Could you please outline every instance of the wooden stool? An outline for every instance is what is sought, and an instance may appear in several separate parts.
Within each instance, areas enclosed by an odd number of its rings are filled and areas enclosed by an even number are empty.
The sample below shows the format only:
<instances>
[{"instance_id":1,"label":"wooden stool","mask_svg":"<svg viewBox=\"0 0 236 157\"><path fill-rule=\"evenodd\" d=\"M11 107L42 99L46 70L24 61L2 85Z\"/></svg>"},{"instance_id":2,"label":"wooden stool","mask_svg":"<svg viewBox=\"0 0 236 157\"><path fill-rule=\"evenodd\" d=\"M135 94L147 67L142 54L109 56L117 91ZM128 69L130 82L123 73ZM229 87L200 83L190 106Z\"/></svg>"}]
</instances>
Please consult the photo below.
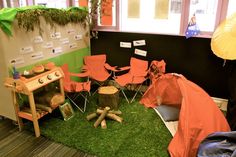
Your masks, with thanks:
<instances>
[{"instance_id":1,"label":"wooden stool","mask_svg":"<svg viewBox=\"0 0 236 157\"><path fill-rule=\"evenodd\" d=\"M99 95L99 106L104 108L104 107L108 106L112 109L116 110L118 109L119 101L119 91L116 87L112 86L102 86L104 87L99 87L98 91Z\"/></svg>"}]
</instances>

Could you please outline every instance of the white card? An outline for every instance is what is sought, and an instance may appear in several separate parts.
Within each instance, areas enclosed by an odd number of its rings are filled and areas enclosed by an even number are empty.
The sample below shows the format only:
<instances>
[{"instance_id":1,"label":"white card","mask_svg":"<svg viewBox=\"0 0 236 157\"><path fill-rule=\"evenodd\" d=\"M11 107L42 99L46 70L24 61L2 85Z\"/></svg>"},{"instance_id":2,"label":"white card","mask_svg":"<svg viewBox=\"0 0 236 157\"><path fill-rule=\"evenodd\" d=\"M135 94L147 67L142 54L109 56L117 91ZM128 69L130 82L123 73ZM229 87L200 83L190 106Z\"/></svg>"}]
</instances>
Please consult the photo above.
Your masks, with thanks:
<instances>
[{"instance_id":1,"label":"white card","mask_svg":"<svg viewBox=\"0 0 236 157\"><path fill-rule=\"evenodd\" d=\"M23 64L25 62L23 57L20 57L12 59L8 62L10 62L10 64L15 65L19 64Z\"/></svg>"},{"instance_id":2,"label":"white card","mask_svg":"<svg viewBox=\"0 0 236 157\"><path fill-rule=\"evenodd\" d=\"M69 39L67 38L62 38L64 39L60 39L60 40L63 45L68 44L69 44Z\"/></svg>"},{"instance_id":3,"label":"white card","mask_svg":"<svg viewBox=\"0 0 236 157\"><path fill-rule=\"evenodd\" d=\"M44 57L43 52L39 52L31 54L31 58L34 59L39 59Z\"/></svg>"},{"instance_id":4,"label":"white card","mask_svg":"<svg viewBox=\"0 0 236 157\"><path fill-rule=\"evenodd\" d=\"M33 38L33 42L36 43L42 43L43 41L42 37L40 36L36 36Z\"/></svg>"},{"instance_id":5,"label":"white card","mask_svg":"<svg viewBox=\"0 0 236 157\"><path fill-rule=\"evenodd\" d=\"M57 39L61 38L61 33L60 32L57 32L53 33L50 35L52 39Z\"/></svg>"},{"instance_id":6,"label":"white card","mask_svg":"<svg viewBox=\"0 0 236 157\"><path fill-rule=\"evenodd\" d=\"M29 47L24 47L20 49L20 52L21 54L25 54L33 52L33 47L31 46L27 46Z\"/></svg>"},{"instance_id":7,"label":"white card","mask_svg":"<svg viewBox=\"0 0 236 157\"><path fill-rule=\"evenodd\" d=\"M69 45L69 49L70 47L72 49L77 47L77 43L73 43Z\"/></svg>"},{"instance_id":8,"label":"white card","mask_svg":"<svg viewBox=\"0 0 236 157\"><path fill-rule=\"evenodd\" d=\"M43 47L46 48L53 48L53 42L48 42L44 44Z\"/></svg>"},{"instance_id":9,"label":"white card","mask_svg":"<svg viewBox=\"0 0 236 157\"><path fill-rule=\"evenodd\" d=\"M83 36L80 34L78 34L74 36L74 39L77 40L81 40Z\"/></svg>"},{"instance_id":10,"label":"white card","mask_svg":"<svg viewBox=\"0 0 236 157\"><path fill-rule=\"evenodd\" d=\"M52 51L53 54L57 54L62 52L62 47L55 47L57 48L53 48Z\"/></svg>"},{"instance_id":11,"label":"white card","mask_svg":"<svg viewBox=\"0 0 236 157\"><path fill-rule=\"evenodd\" d=\"M133 41L133 45L136 46L141 46L146 45L146 44L145 40L135 40L137 41Z\"/></svg>"},{"instance_id":12,"label":"white card","mask_svg":"<svg viewBox=\"0 0 236 157\"><path fill-rule=\"evenodd\" d=\"M132 44L131 46L131 42L120 42L120 47L127 48L131 48Z\"/></svg>"},{"instance_id":13,"label":"white card","mask_svg":"<svg viewBox=\"0 0 236 157\"><path fill-rule=\"evenodd\" d=\"M134 53L141 56L146 56L147 55L147 51L142 50L138 49L137 50L136 48Z\"/></svg>"}]
</instances>

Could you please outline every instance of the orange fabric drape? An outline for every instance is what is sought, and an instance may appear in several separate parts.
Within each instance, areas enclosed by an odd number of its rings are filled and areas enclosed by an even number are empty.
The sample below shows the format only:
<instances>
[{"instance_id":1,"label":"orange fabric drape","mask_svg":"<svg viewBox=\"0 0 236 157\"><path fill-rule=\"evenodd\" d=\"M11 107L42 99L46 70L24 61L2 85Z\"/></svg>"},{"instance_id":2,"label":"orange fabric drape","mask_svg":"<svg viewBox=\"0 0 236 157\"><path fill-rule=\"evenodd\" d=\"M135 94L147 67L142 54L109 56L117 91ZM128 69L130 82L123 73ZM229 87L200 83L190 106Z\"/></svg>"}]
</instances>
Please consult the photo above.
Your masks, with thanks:
<instances>
[{"instance_id":1,"label":"orange fabric drape","mask_svg":"<svg viewBox=\"0 0 236 157\"><path fill-rule=\"evenodd\" d=\"M112 14L112 6L113 0L102 0L101 7L101 25L104 26L111 26L112 24L113 15Z\"/></svg>"},{"instance_id":2,"label":"orange fabric drape","mask_svg":"<svg viewBox=\"0 0 236 157\"><path fill-rule=\"evenodd\" d=\"M87 7L88 5L88 0L79 0L79 6L82 7Z\"/></svg>"},{"instance_id":3,"label":"orange fabric drape","mask_svg":"<svg viewBox=\"0 0 236 157\"><path fill-rule=\"evenodd\" d=\"M147 89L140 102L147 107L153 107L157 106L157 96L161 96L163 104L167 103L169 105L178 105L180 109L179 119L177 132L175 134L168 147L169 152L171 157L195 157L197 153L198 147L201 141L209 135L209 134L220 131L230 131L230 128L226 119L223 114L213 100L201 87L194 83L188 80L182 75L176 74L164 74L157 78L157 80Z\"/></svg>"}]
</instances>

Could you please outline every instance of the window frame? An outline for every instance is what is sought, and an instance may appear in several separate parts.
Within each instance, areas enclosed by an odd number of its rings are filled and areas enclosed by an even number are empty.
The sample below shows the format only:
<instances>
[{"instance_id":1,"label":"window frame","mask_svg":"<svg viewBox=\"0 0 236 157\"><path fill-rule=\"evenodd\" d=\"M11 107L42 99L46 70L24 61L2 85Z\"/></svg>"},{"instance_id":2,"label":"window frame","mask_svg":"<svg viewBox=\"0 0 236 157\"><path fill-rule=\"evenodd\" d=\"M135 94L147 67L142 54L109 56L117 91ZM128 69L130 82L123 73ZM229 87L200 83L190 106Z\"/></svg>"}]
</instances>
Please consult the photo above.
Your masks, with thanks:
<instances>
[{"instance_id":1,"label":"window frame","mask_svg":"<svg viewBox=\"0 0 236 157\"><path fill-rule=\"evenodd\" d=\"M181 8L182 6L181 14L180 25L179 36L185 36L185 32L188 25L189 20L188 20L190 8L190 0L182 0L182 3ZM229 0L218 0L217 10L216 13L215 26L214 31L220 23L225 19L227 14L228 4ZM120 1L123 1L121 0L116 0L116 26L95 26L94 30L103 31L108 31L125 32L121 30L120 29L120 13L122 8L120 8ZM201 31L201 33L195 37L207 38L211 38L214 32L215 31L211 32ZM161 34L172 35L174 34L159 33L155 32L151 32L149 33L156 34ZM136 31L132 33L144 33L142 32Z\"/></svg>"},{"instance_id":2,"label":"window frame","mask_svg":"<svg viewBox=\"0 0 236 157\"><path fill-rule=\"evenodd\" d=\"M120 31L121 18L120 14L122 9L120 6L122 0L115 0L115 15L113 16L116 16L115 21L115 26L101 26L95 25L94 30L99 31L109 31L122 32L126 32L121 30ZM190 0L182 0L181 11L180 26L179 33L174 35L185 36L185 32L188 25L188 20L190 8ZM227 13L229 2L229 0L218 0L218 4L216 14L215 24L215 28L213 29L216 29L219 24L227 17ZM199 35L198 35L195 37L211 38L211 37L214 32L209 32L201 31ZM75 6L75 0L66 0L66 3L67 7ZM25 0L27 5L33 5L35 4L35 0ZM6 4L3 2L7 0L0 0L0 9L1 7L3 8ZM164 34L169 35L171 34L154 32L148 32L151 34ZM135 33L142 33L144 32L137 31L132 32ZM9 3L10 5L13 0L12 0L10 0ZM11 7L13 6L9 6L7 7Z\"/></svg>"},{"instance_id":3,"label":"window frame","mask_svg":"<svg viewBox=\"0 0 236 157\"><path fill-rule=\"evenodd\" d=\"M103 31L115 31L120 32L120 0L115 0L115 15L116 13L115 17L116 16L115 26L101 26L95 25L94 30ZM96 15L98 15L97 13ZM96 18L98 18L97 16Z\"/></svg>"}]
</instances>

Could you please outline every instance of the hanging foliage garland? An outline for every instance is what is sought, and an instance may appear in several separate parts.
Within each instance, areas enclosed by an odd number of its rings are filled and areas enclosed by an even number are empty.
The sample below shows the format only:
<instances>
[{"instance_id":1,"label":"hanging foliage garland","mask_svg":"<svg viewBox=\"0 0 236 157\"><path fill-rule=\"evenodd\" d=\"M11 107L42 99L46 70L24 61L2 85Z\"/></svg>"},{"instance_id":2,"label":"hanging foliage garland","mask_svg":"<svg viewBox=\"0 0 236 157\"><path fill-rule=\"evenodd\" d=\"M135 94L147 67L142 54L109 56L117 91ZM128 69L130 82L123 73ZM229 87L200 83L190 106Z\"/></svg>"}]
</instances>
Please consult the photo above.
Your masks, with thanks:
<instances>
[{"instance_id":1,"label":"hanging foliage garland","mask_svg":"<svg viewBox=\"0 0 236 157\"><path fill-rule=\"evenodd\" d=\"M33 6L18 8L5 8L0 10L0 27L7 35L12 36L12 24L15 19L17 20L19 28L25 29L27 31L25 32L34 31L36 27L37 28L39 29L39 34L42 35L43 31L43 30L40 25L40 18L44 18L46 22L46 23L50 24L51 27L55 27L55 24L63 26L69 23L81 24L84 28L89 27L90 35L90 37L96 37L97 39L97 31L93 29L96 26L98 18L98 13L99 11L101 15L101 10L99 10L99 8L101 4L101 2L97 0L90 0L88 1L90 5L89 9L86 7L72 7L68 9L64 9L48 8L41 6ZM101 1L106 3L106 0Z\"/></svg>"},{"instance_id":2,"label":"hanging foliage garland","mask_svg":"<svg viewBox=\"0 0 236 157\"><path fill-rule=\"evenodd\" d=\"M34 31L35 27L39 29L39 33L42 34L43 30L40 26L40 17L43 17L48 25L49 23L52 28L57 24L63 26L69 23L81 24L85 29L89 24L88 21L88 12L86 9L76 8L78 7L74 7L66 10L62 9L50 8L28 9L29 10L20 11L17 13L16 18L17 19L19 28L23 28L24 29L28 32L30 31Z\"/></svg>"}]
</instances>

